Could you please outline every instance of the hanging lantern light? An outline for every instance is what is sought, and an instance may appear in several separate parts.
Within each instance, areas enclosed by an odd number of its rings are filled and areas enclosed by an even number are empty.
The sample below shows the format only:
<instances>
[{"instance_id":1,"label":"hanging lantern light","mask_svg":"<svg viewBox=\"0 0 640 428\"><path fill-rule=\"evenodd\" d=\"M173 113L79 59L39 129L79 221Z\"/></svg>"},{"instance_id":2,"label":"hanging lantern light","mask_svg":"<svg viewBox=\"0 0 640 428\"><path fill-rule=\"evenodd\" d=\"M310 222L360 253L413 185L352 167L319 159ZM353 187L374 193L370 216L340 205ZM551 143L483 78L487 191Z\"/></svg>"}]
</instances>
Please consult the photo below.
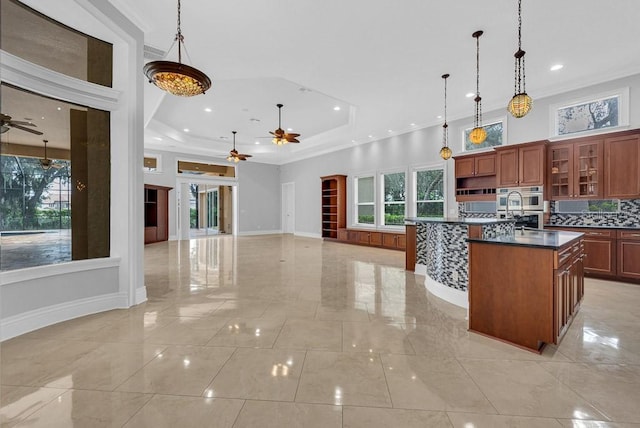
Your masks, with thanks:
<instances>
[{"instance_id":1,"label":"hanging lantern light","mask_svg":"<svg viewBox=\"0 0 640 428\"><path fill-rule=\"evenodd\" d=\"M450 159L452 155L452 151L448 146L448 135L447 112L447 80L450 76L449 74L445 74L441 76L444 80L444 113L443 136L442 147L440 151L440 155L442 159L446 160Z\"/></svg>"},{"instance_id":2,"label":"hanging lantern light","mask_svg":"<svg viewBox=\"0 0 640 428\"><path fill-rule=\"evenodd\" d=\"M521 13L521 0L518 0L518 51L514 54L515 60L515 72L514 95L508 105L507 110L516 118L522 118L532 109L532 98L526 93L525 82L525 51L521 49L521 28L522 24Z\"/></svg>"},{"instance_id":3,"label":"hanging lantern light","mask_svg":"<svg viewBox=\"0 0 640 428\"><path fill-rule=\"evenodd\" d=\"M479 38L483 33L482 29L473 33L472 35L476 40L476 96L474 100L475 102L475 110L474 127L469 135L469 140L474 144L480 144L486 140L487 135L486 131L482 126L482 112L481 99L479 89Z\"/></svg>"}]
</instances>

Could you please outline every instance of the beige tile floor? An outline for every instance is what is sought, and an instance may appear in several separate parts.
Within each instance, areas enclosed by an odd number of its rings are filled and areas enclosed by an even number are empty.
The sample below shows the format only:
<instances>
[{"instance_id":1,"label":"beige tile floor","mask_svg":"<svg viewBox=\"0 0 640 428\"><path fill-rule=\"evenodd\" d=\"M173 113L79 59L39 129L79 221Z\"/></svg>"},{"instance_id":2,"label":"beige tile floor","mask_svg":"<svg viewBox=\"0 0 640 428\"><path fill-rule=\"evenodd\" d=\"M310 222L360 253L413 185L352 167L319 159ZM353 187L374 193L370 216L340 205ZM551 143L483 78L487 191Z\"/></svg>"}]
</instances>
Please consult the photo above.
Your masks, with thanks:
<instances>
[{"instance_id":1,"label":"beige tile floor","mask_svg":"<svg viewBox=\"0 0 640 428\"><path fill-rule=\"evenodd\" d=\"M404 271L404 253L333 243L314 239L275 235L255 237L222 236L149 245L145 250L145 276L150 301L128 310L111 311L51 326L0 344L0 421L3 427L342 427L618 427L640 427L640 286L587 279L585 302L561 345L548 347L540 356L466 331L465 311L425 293L422 277Z\"/></svg>"}]
</instances>

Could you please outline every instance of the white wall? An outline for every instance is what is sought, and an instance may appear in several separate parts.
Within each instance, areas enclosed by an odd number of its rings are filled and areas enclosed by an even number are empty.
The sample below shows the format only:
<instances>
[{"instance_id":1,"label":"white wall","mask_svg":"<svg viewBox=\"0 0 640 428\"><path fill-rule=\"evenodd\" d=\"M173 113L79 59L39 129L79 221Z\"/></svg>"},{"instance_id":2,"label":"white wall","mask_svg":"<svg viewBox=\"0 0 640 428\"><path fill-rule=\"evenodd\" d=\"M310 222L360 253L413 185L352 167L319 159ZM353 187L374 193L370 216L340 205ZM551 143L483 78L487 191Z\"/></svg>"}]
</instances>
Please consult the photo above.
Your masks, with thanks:
<instances>
[{"instance_id":1,"label":"white wall","mask_svg":"<svg viewBox=\"0 0 640 428\"><path fill-rule=\"evenodd\" d=\"M280 172L278 166L248 161L236 164L236 179L216 178L217 182L223 180L226 185L237 185L238 209L237 218L239 234L279 233L281 229L280 221ZM186 160L207 163L228 164L227 159L175 152L148 150L144 153L149 156L159 156L159 162L160 170L156 172L145 172L144 177L145 184L152 184L174 188L169 195L169 234L172 239L177 239L177 180L185 181L185 177L179 177L177 172L177 160ZM193 176L195 182L199 180L198 176Z\"/></svg>"},{"instance_id":2,"label":"white wall","mask_svg":"<svg viewBox=\"0 0 640 428\"><path fill-rule=\"evenodd\" d=\"M365 144L357 145L352 148L288 164L281 166L281 183L295 182L296 196L296 233L320 236L320 177L325 175L344 174L349 176L347 192L348 200L348 215L351 219L353 189L351 181L352 176L361 172L377 172L390 169L403 168L409 172L412 167L441 162L439 154L442 138L442 129L440 125ZM495 118L506 118L507 130L506 144L514 144L547 139L552 135L549 117L549 110L552 105L559 103L567 103L585 96L593 96L612 90L629 87L629 129L640 128L640 74L624 78L546 98L536 99L534 94L530 94L535 99L533 109L525 118L515 119L504 110L482 112L485 124ZM474 117L470 116L459 120L449 121L449 144L455 155L462 153L462 131L472 125ZM457 206L455 202L454 159L446 162L447 185L447 205L445 209L449 216L457 216Z\"/></svg>"}]
</instances>

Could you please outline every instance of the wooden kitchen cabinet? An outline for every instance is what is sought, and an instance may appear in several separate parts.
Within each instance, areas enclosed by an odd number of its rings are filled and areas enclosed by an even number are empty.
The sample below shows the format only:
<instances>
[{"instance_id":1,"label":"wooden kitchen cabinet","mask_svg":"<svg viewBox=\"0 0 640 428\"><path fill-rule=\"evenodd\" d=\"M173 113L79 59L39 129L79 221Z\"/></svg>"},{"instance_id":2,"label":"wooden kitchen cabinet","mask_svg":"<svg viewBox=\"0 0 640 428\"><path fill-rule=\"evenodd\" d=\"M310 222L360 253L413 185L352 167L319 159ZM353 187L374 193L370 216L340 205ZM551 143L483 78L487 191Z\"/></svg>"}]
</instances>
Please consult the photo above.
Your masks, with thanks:
<instances>
[{"instance_id":1,"label":"wooden kitchen cabinet","mask_svg":"<svg viewBox=\"0 0 640 428\"><path fill-rule=\"evenodd\" d=\"M495 180L496 168L496 156L495 152L458 156L454 157L455 163L456 193L456 201L462 201L495 200L496 178Z\"/></svg>"},{"instance_id":2,"label":"wooden kitchen cabinet","mask_svg":"<svg viewBox=\"0 0 640 428\"><path fill-rule=\"evenodd\" d=\"M361 245L379 247L404 251L406 248L406 237L405 233L399 232L385 232L372 230L356 229L340 229L338 233L338 240L342 242Z\"/></svg>"},{"instance_id":3,"label":"wooden kitchen cabinet","mask_svg":"<svg viewBox=\"0 0 640 428\"><path fill-rule=\"evenodd\" d=\"M566 332L573 318L578 310L584 294L583 269L583 256L581 243L577 242L559 250L557 254L557 267L554 271L554 282L553 286L554 304L554 331L555 339L554 343L558 344Z\"/></svg>"},{"instance_id":4,"label":"wooden kitchen cabinet","mask_svg":"<svg viewBox=\"0 0 640 428\"><path fill-rule=\"evenodd\" d=\"M618 230L618 275L621 277L628 278L636 280L640 280L640 231L624 230Z\"/></svg>"},{"instance_id":5,"label":"wooden kitchen cabinet","mask_svg":"<svg viewBox=\"0 0 640 428\"><path fill-rule=\"evenodd\" d=\"M601 199L603 194L603 139L586 138L571 143L553 144L547 148L549 173L548 179L550 200L572 199Z\"/></svg>"},{"instance_id":6,"label":"wooden kitchen cabinet","mask_svg":"<svg viewBox=\"0 0 640 428\"><path fill-rule=\"evenodd\" d=\"M604 197L607 198L640 198L640 135L636 133L635 134L620 136L612 138L606 138L604 144L604 158L606 175Z\"/></svg>"},{"instance_id":7,"label":"wooden kitchen cabinet","mask_svg":"<svg viewBox=\"0 0 640 428\"><path fill-rule=\"evenodd\" d=\"M546 158L546 141L542 141L514 146L496 147L496 165L497 187L517 187L540 186L544 185L546 170L545 166Z\"/></svg>"}]
</instances>

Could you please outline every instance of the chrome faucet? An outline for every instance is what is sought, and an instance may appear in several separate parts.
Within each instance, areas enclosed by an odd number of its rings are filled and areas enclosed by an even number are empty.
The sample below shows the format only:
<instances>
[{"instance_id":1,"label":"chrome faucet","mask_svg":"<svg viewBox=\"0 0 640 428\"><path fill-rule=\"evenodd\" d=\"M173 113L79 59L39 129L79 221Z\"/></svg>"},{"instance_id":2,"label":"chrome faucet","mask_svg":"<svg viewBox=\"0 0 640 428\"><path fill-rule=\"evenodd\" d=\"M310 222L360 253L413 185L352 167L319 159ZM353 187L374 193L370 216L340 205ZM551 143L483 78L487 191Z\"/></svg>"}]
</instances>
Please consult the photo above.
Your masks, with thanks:
<instances>
[{"instance_id":1,"label":"chrome faucet","mask_svg":"<svg viewBox=\"0 0 640 428\"><path fill-rule=\"evenodd\" d=\"M513 191L509 192L506 199L506 217L509 218L509 201L512 194L517 194L515 195L519 196L520 202L520 206L521 216L524 216L524 204L523 195L518 191Z\"/></svg>"}]
</instances>

